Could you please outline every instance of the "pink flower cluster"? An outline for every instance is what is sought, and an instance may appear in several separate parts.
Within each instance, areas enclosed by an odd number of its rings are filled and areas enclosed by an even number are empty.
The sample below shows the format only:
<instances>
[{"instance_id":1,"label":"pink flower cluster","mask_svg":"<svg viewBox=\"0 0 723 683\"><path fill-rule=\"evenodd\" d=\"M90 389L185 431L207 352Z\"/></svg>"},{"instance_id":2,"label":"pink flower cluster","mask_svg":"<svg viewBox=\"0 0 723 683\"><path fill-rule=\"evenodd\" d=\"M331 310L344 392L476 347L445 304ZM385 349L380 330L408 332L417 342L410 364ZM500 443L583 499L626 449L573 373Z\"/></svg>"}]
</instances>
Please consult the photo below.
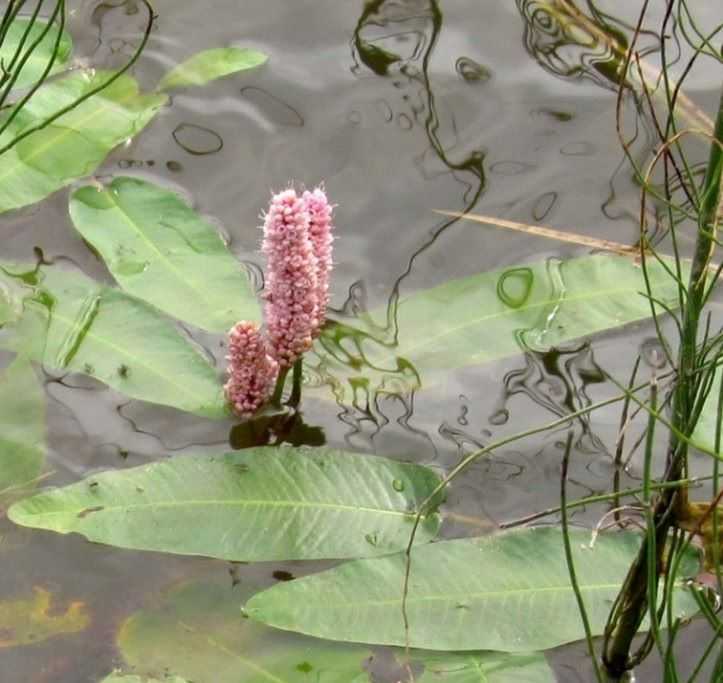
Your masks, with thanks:
<instances>
[{"instance_id":1,"label":"pink flower cluster","mask_svg":"<svg viewBox=\"0 0 723 683\"><path fill-rule=\"evenodd\" d=\"M242 321L230 331L229 362L229 380L225 387L227 398L237 414L244 416L252 414L269 398L280 369L288 369L312 344L324 324L329 297L329 279L332 266L332 209L323 190L318 188L298 196L294 189L288 189L273 196L264 219L262 249L267 257L266 283L264 292L267 339L262 335L256 325Z\"/></svg>"},{"instance_id":2,"label":"pink flower cluster","mask_svg":"<svg viewBox=\"0 0 723 683\"><path fill-rule=\"evenodd\" d=\"M279 367L278 363L268 352L268 345L257 324L242 320L229 331L229 379L225 386L225 394L235 413L242 416L252 415L268 400L278 375Z\"/></svg>"}]
</instances>

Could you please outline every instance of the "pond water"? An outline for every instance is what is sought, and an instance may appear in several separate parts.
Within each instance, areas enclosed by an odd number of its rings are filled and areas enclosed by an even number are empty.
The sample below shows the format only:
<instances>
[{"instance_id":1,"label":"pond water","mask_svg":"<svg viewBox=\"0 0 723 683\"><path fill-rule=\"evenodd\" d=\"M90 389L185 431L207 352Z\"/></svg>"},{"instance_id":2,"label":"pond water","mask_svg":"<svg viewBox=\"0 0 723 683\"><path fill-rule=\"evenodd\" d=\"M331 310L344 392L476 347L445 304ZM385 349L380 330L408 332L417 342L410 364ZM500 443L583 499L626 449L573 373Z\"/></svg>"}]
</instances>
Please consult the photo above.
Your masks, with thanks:
<instances>
[{"instance_id":1,"label":"pond water","mask_svg":"<svg viewBox=\"0 0 723 683\"><path fill-rule=\"evenodd\" d=\"M112 153L96 174L100 180L131 174L180 190L220 228L232 251L260 277L259 217L271 193L295 181L311 187L322 181L337 208L331 318L352 323L362 311L390 311L411 292L486 271L546 261L552 274L562 259L588 252L584 247L443 216L434 210L468 211L629 244L637 240L638 192L615 135L615 87L594 64L601 54L562 44L556 53L537 24L541 3L410 0L372 2L327 0L216 0L212 3L154 0L157 24L133 74L149 89L169 67L206 48L229 45L259 48L271 57L264 67L178 92L144 132ZM644 321L545 353L532 350L472 368L450 369L418 392L403 372L377 372L370 384L334 394L311 367L303 407L304 423L316 428L293 439L411 461L446 471L464 454L498 438L535 426L614 393L597 366L626 379L638 352L655 346L654 327ZM0 648L0 679L5 683L94 683L123 661L116 645L121 624L140 609L169 618L163 601L174 591L197 582L212 584L210 601L236 609L247 595L278 581L318 571L329 563L305 562L244 564L113 549L80 538L22 529L0 520L1 600L31 600L39 589L52 593L56 617L80 602L87 627L19 647ZM48 486L61 485L105 469L130 467L183 453L220 453L264 440L225 421L204 420L166 407L133 401L89 378L43 371L48 408ZM566 427L519 442L470 468L448 491L443 537L485 534L500 524L558 504L561 455ZM95 279L113 282L103 263L69 224L67 189L42 202L2 216L2 258L76 266ZM72 1L68 22L77 58L99 67L117 65L136 45L146 16L136 0ZM619 406L610 406L578 424L569 477L571 498L609 490L614 472L612 453L619 424ZM559 682L592 681L581 644L547 653ZM392 683L405 675L385 648L360 648L360 656L380 683ZM314 649L305 639L266 630L255 636L253 647L283 654L298 647ZM688 94L703 110L713 112L719 79L691 83ZM681 638L682 650L707 642L706 627L694 623ZM606 508L592 506L574 513L573 523L592 527ZM212 627L245 651L231 616ZM185 675L196 683L215 683L214 662L199 650L210 671ZM637 673L638 682L661 680L654 656ZM195 335L220 364L224 354L216 337ZM185 650L176 643L173 665L193 659L193 640ZM620 19L634 24L635 10L610 1L598 5L629 13ZM381 314L377 336L381 345L395 338ZM154 658L164 645L138 649L140 662ZM342 364L330 370L344 384L349 376ZM629 478L637 479L635 458Z\"/></svg>"}]
</instances>

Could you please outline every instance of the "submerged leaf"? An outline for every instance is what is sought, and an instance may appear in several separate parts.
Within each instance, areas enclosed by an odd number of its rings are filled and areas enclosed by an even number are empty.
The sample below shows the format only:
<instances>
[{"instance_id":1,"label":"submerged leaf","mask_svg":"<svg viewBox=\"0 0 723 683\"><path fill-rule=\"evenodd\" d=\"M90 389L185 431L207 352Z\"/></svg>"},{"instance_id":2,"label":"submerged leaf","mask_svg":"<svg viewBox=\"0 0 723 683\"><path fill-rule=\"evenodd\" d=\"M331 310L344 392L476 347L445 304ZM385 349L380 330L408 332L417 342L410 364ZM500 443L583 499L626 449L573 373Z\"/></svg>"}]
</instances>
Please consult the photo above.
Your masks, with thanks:
<instances>
[{"instance_id":1,"label":"submerged leaf","mask_svg":"<svg viewBox=\"0 0 723 683\"><path fill-rule=\"evenodd\" d=\"M362 673L362 660L370 654L363 648L333 644L274 631L239 617L242 596L228 585L201 582L187 584L164 596L159 605L133 614L121 627L118 638L119 649L124 659L133 670L153 675L166 669L197 683L309 683L315 682L349 683ZM368 681L364 674L360 680Z\"/></svg>"},{"instance_id":2,"label":"submerged leaf","mask_svg":"<svg viewBox=\"0 0 723 683\"><path fill-rule=\"evenodd\" d=\"M246 561L339 558L380 555L402 549L407 543L416 505L429 495L440 480L432 471L420 466L325 448L258 447L220 456L186 456L131 469L102 473L70 486L45 492L15 504L7 514L16 524L64 533L77 532L94 541L123 547ZM421 524L418 536L421 543L435 537L441 520L432 512Z\"/></svg>"},{"instance_id":3,"label":"submerged leaf","mask_svg":"<svg viewBox=\"0 0 723 683\"><path fill-rule=\"evenodd\" d=\"M43 641L58 635L81 632L86 629L90 621L83 602L72 602L64 609L60 610L54 605L51 593L37 586L34 590L34 597L30 599L0 602L0 649L32 644Z\"/></svg>"},{"instance_id":4,"label":"submerged leaf","mask_svg":"<svg viewBox=\"0 0 723 683\"><path fill-rule=\"evenodd\" d=\"M263 64L268 60L268 56L261 52L252 49L232 47L210 49L196 54L170 71L162 78L157 87L159 91L179 87L201 85L224 76L257 67Z\"/></svg>"},{"instance_id":5,"label":"submerged leaf","mask_svg":"<svg viewBox=\"0 0 723 683\"><path fill-rule=\"evenodd\" d=\"M59 29L57 25L51 26L38 45L33 48L26 60L25 57L32 46L46 29L48 23L38 18L31 26L31 20L24 18L16 18L12 22L0 45L0 59L5 68L16 77L13 88L25 88L36 83L45 71L55 50L55 44L58 37ZM60 37L54 62L48 75L52 75L67 67L73 48L71 36L64 30ZM13 65L13 59L17 52L18 56ZM21 62L25 59L24 63L20 69Z\"/></svg>"},{"instance_id":6,"label":"submerged leaf","mask_svg":"<svg viewBox=\"0 0 723 683\"><path fill-rule=\"evenodd\" d=\"M386 311L377 311L352 322L357 326L334 324L328 325L314 348L318 358L316 384L330 384L340 396L365 384L373 390L384 390L388 385L416 389L439 381L440 371L477 365L520 353L529 349L542 351L587 336L650 317L650 304L643 294L645 287L642 271L630 258L608 254L597 254L562 261L552 260L469 276L401 297L388 325L380 323L387 318ZM676 285L658 262L651 262L648 267L651 286L656 297L675 305Z\"/></svg>"},{"instance_id":7,"label":"submerged leaf","mask_svg":"<svg viewBox=\"0 0 723 683\"><path fill-rule=\"evenodd\" d=\"M32 133L0 156L0 212L28 205L40 200L78 178L92 173L110 151L119 144L130 139L146 126L166 100L166 96L161 94L142 95L139 91L137 82L125 73L108 87L60 117L50 125ZM0 147L7 145L24 132L40 124L62 109L108 80L113 73L104 71L80 71L41 87L0 137ZM5 113L0 122L9 115Z\"/></svg>"},{"instance_id":8,"label":"submerged leaf","mask_svg":"<svg viewBox=\"0 0 723 683\"><path fill-rule=\"evenodd\" d=\"M15 494L33 485L41 473L45 457L45 399L43 390L28 359L19 355L8 368L0 371L0 506Z\"/></svg>"},{"instance_id":9,"label":"submerged leaf","mask_svg":"<svg viewBox=\"0 0 723 683\"><path fill-rule=\"evenodd\" d=\"M720 448L716 451L716 437L718 421L723 418L719 409L720 399L721 383L723 375L723 369L717 370L708 395L692 436L693 441L703 447L712 452L717 452L723 456L723 432L721 436Z\"/></svg>"},{"instance_id":10,"label":"submerged leaf","mask_svg":"<svg viewBox=\"0 0 723 683\"><path fill-rule=\"evenodd\" d=\"M509 652L544 650L585 637L563 550L562 532L555 528L531 528L493 536L437 542L413 550L407 607L410 627L409 643L412 647L441 650L493 650ZM245 609L250 617L274 627L336 640L405 646L405 632L402 611L402 589L405 572L405 554L398 554L380 558L349 562L322 573L275 586L251 598ZM639 548L640 536L629 532L601 535L591 550L589 532L577 531L570 534L578 581L588 611L592 632L597 635L603 632L610 607ZM682 586L675 595L675 616L695 614L696 602ZM693 558L686 569L695 571Z\"/></svg>"},{"instance_id":11,"label":"submerged leaf","mask_svg":"<svg viewBox=\"0 0 723 683\"><path fill-rule=\"evenodd\" d=\"M424 674L417 679L418 683L555 683L556 678L543 653L515 654L494 652L460 653L429 653L413 654L414 661L424 664Z\"/></svg>"},{"instance_id":12,"label":"submerged leaf","mask_svg":"<svg viewBox=\"0 0 723 683\"><path fill-rule=\"evenodd\" d=\"M174 324L154 308L118 290L101 285L78 273L51 268L31 277L34 268L15 266L0 273L0 281L15 282L14 299L24 295L25 313L9 343L17 350L22 350L51 368L90 375L132 398L171 406L206 417L221 418L226 415L225 401L216 370L178 330ZM18 291L19 282L25 288Z\"/></svg>"},{"instance_id":13,"label":"submerged leaf","mask_svg":"<svg viewBox=\"0 0 723 683\"><path fill-rule=\"evenodd\" d=\"M102 256L111 272L124 290L152 304L173 316L206 330L226 333L239 319L260 322L260 309L247 275L242 266L229 252L215 229L207 223L177 194L139 179L118 176L108 187L100 189L94 185L83 186L71 196L70 213L76 229Z\"/></svg>"}]
</instances>

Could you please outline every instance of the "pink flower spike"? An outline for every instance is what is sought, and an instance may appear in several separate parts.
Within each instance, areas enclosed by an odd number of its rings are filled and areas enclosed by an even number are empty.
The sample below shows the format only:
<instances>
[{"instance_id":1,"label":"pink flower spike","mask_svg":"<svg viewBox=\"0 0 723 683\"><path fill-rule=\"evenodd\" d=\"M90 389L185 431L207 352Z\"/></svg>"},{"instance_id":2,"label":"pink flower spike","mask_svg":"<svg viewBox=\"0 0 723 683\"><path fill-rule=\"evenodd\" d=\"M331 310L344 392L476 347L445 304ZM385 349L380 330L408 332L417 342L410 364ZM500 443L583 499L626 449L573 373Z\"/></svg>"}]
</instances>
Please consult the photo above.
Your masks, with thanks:
<instances>
[{"instance_id":1,"label":"pink flower spike","mask_svg":"<svg viewBox=\"0 0 723 683\"><path fill-rule=\"evenodd\" d=\"M243 417L250 417L268 400L274 387L279 369L278 363L269 355L266 341L260 332L257 324L241 320L229 332L229 353L227 357L229 378L224 388L226 397L235 413Z\"/></svg>"},{"instance_id":2,"label":"pink flower spike","mask_svg":"<svg viewBox=\"0 0 723 683\"><path fill-rule=\"evenodd\" d=\"M313 338L318 336L325 321L327 308L329 301L329 281L332 268L332 229L332 208L323 189L319 186L312 191L305 191L302 197L305 203L310 218L309 231L313 249L317 262L316 274L317 278L316 294L317 306L317 312L312 333Z\"/></svg>"},{"instance_id":3,"label":"pink flower spike","mask_svg":"<svg viewBox=\"0 0 723 683\"><path fill-rule=\"evenodd\" d=\"M263 225L264 237L262 248L267 257L265 293L265 319L272 354L282 368L291 366L303 353L311 348L313 334L318 321L317 281L317 260L310 235L310 215L305 203L292 188L273 196Z\"/></svg>"}]
</instances>

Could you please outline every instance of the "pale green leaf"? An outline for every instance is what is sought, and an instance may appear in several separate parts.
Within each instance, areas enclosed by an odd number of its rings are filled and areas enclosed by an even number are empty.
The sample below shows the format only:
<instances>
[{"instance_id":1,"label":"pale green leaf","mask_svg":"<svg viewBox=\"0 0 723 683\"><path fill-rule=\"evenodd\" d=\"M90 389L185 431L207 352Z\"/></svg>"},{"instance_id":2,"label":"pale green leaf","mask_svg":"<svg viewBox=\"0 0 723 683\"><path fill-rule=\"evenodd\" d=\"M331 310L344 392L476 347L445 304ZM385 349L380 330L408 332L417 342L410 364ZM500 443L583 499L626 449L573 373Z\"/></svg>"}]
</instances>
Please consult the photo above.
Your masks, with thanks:
<instances>
[{"instance_id":1,"label":"pale green leaf","mask_svg":"<svg viewBox=\"0 0 723 683\"><path fill-rule=\"evenodd\" d=\"M411 510L432 492L439 480L433 472L420 466L325 448L260 447L217 456L187 456L136 468L99 474L71 486L42 493L14 505L7 515L17 524L64 533L77 532L91 540L121 547L205 556L238 561L253 561L358 557L382 554L402 549L407 543L414 515ZM433 539L439 527L439 516L433 512L424 520L418 536L421 543Z\"/></svg>"},{"instance_id":2,"label":"pale green leaf","mask_svg":"<svg viewBox=\"0 0 723 683\"><path fill-rule=\"evenodd\" d=\"M225 584L195 582L184 585L163 596L158 605L135 613L121 626L118 639L119 650L124 660L136 671L150 675L166 669L197 683L349 683L361 674L359 681L367 681L367 676L362 674L362 661L370 655L367 649L324 642L271 630L240 617L240 603L250 588L244 579L235 591Z\"/></svg>"},{"instance_id":3,"label":"pale green leaf","mask_svg":"<svg viewBox=\"0 0 723 683\"><path fill-rule=\"evenodd\" d=\"M210 49L196 54L167 73L158 84L157 90L166 90L178 87L201 85L224 76L257 67L265 63L268 58L265 54L256 50L246 48L228 47Z\"/></svg>"},{"instance_id":4,"label":"pale green leaf","mask_svg":"<svg viewBox=\"0 0 723 683\"><path fill-rule=\"evenodd\" d=\"M424 665L423 675L417 679L418 683L555 683L556 679L543 653L514 654L495 652L467 653L412 653L413 660Z\"/></svg>"},{"instance_id":5,"label":"pale green leaf","mask_svg":"<svg viewBox=\"0 0 723 683\"><path fill-rule=\"evenodd\" d=\"M492 650L512 652L543 650L585 637L566 565L561 530L554 528L538 528L513 531L487 537L438 542L413 549L407 608L410 626L409 641L412 647L440 650ZM330 570L276 586L253 597L246 605L246 615L271 626L335 640L396 645L405 645L405 633L401 607L406 555L402 553L381 558L352 561ZM612 603L639 548L639 535L632 533L604 534L589 548L590 532L576 531L570 534L577 574L594 635L602 634ZM683 587L676 594L674 613L679 616L695 613L695 601Z\"/></svg>"},{"instance_id":6,"label":"pale green leaf","mask_svg":"<svg viewBox=\"0 0 723 683\"><path fill-rule=\"evenodd\" d=\"M209 331L225 333L240 319L260 322L261 316L258 302L243 266L230 254L216 230L206 222L177 194L139 179L118 176L108 187L85 186L73 193L70 203L70 214L76 229L102 256L111 272L125 291L152 304L175 317Z\"/></svg>"},{"instance_id":7,"label":"pale green leaf","mask_svg":"<svg viewBox=\"0 0 723 683\"><path fill-rule=\"evenodd\" d=\"M100 683L188 683L190 682L173 675L165 675L161 678L149 678L144 676L140 676L132 674L124 674L120 671L116 671L104 678Z\"/></svg>"},{"instance_id":8,"label":"pale green leaf","mask_svg":"<svg viewBox=\"0 0 723 683\"><path fill-rule=\"evenodd\" d=\"M10 366L0 371L0 505L16 494L33 485L41 473L45 458L45 399L42 387L28 359L19 355Z\"/></svg>"},{"instance_id":9,"label":"pale green leaf","mask_svg":"<svg viewBox=\"0 0 723 683\"><path fill-rule=\"evenodd\" d=\"M15 266L0 274L0 281L23 283L25 291L15 291L16 298L24 294L25 313L8 345L16 350L24 350L49 368L83 373L92 376L132 398L171 406L206 417L221 418L227 414L219 373L169 319L147 304L118 290L96 283L80 273L51 268L40 272L34 282L31 267Z\"/></svg>"},{"instance_id":10,"label":"pale green leaf","mask_svg":"<svg viewBox=\"0 0 723 683\"><path fill-rule=\"evenodd\" d=\"M341 398L350 389L378 390L388 387L415 389L438 383L446 370L477 365L518 354L528 349L543 351L568 342L650 317L650 303L643 295L645 285L641 269L630 258L608 254L596 254L563 261L551 260L484 273L446 282L435 287L401 296L392 316L393 326L386 326L387 310L379 310L343 325L330 324L314 347L318 358L316 384L330 384ZM651 286L656 296L674 306L677 294L675 284L658 262L648 263Z\"/></svg>"},{"instance_id":11,"label":"pale green leaf","mask_svg":"<svg viewBox=\"0 0 723 683\"><path fill-rule=\"evenodd\" d=\"M106 89L85 101L46 127L27 136L0 157L0 212L37 202L76 179L92 173L115 146L130 139L146 126L166 100L166 96L161 94L144 95L139 92L137 82L129 75L122 75ZM58 81L44 85L22 109L20 113L0 138L0 146L7 145L25 131L43 122L49 117L110 78L111 72L91 71L74 72Z\"/></svg>"},{"instance_id":12,"label":"pale green leaf","mask_svg":"<svg viewBox=\"0 0 723 683\"><path fill-rule=\"evenodd\" d=\"M23 88L36 84L45 71L54 52L59 30L58 25L53 25L34 49L28 54L31 47L46 29L47 23L39 18L31 25L30 19L16 18L11 24L0 46L0 58L5 68L16 78L13 88ZM71 36L64 30L60 37L54 63L48 75L54 74L67 67L73 48ZM22 42L22 47L19 53L17 52ZM17 53L18 57L13 61Z\"/></svg>"}]
</instances>

